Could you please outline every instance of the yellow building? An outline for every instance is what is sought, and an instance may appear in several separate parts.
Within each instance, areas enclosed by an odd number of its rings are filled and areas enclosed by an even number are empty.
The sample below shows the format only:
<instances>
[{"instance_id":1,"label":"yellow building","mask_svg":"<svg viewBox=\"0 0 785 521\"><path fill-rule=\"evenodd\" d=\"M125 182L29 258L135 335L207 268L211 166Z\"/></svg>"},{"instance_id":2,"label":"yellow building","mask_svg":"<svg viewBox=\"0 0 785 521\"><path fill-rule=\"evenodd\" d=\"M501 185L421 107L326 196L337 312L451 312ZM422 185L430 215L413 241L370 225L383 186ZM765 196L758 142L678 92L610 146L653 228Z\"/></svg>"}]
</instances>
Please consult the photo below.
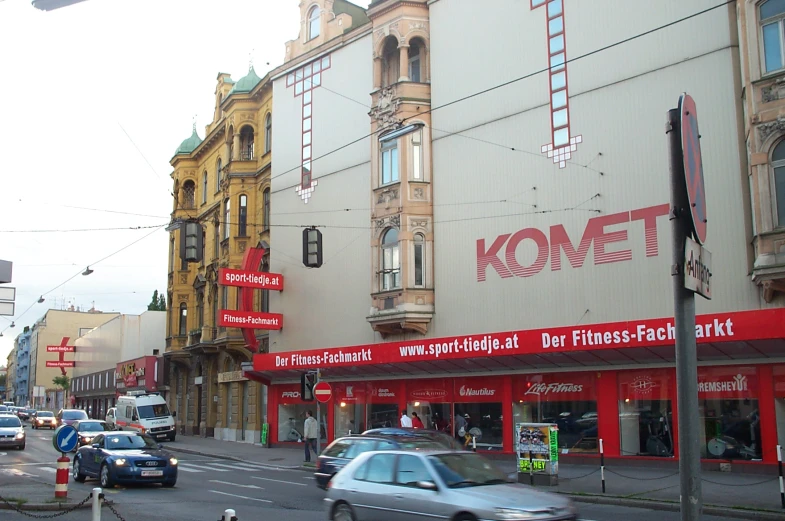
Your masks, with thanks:
<instances>
[{"instance_id":1,"label":"yellow building","mask_svg":"<svg viewBox=\"0 0 785 521\"><path fill-rule=\"evenodd\" d=\"M172 223L197 220L201 225L203 241L202 262L187 264L180 259L180 240L185 230L173 230L170 237L166 356L170 358L171 408L177 411L178 431L182 434L196 434L228 440L253 442L258 439L266 400L265 387L242 378L241 363L251 360L253 354L246 347L239 329L218 327L218 314L220 309L236 309L237 288L218 285L218 268L240 268L245 249L260 245L269 249L270 176L272 136L272 85L267 77L261 79L251 66L248 74L235 83L228 74L220 73L216 79L214 120L205 128L205 139L201 138L194 127L192 135L181 143L171 160L175 199L172 215ZM267 295L257 291L256 310L267 310ZM266 334L260 341L261 350L267 350ZM260 270L270 265L267 256Z\"/></svg>"}]
</instances>

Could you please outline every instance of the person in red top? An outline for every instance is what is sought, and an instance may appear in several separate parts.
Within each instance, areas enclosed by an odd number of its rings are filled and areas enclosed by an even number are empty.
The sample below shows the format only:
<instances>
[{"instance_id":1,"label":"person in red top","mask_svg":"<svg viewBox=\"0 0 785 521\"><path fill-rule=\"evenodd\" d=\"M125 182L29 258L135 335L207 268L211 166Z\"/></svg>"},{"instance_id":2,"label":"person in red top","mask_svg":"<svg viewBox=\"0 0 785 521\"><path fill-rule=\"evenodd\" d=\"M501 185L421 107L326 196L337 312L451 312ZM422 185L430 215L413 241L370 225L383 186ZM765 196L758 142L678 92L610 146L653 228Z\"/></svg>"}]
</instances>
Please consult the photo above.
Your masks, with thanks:
<instances>
[{"instance_id":1,"label":"person in red top","mask_svg":"<svg viewBox=\"0 0 785 521\"><path fill-rule=\"evenodd\" d=\"M411 418L413 428L417 428L424 429L424 425L420 418L419 417L416 412L412 412L412 420Z\"/></svg>"}]
</instances>

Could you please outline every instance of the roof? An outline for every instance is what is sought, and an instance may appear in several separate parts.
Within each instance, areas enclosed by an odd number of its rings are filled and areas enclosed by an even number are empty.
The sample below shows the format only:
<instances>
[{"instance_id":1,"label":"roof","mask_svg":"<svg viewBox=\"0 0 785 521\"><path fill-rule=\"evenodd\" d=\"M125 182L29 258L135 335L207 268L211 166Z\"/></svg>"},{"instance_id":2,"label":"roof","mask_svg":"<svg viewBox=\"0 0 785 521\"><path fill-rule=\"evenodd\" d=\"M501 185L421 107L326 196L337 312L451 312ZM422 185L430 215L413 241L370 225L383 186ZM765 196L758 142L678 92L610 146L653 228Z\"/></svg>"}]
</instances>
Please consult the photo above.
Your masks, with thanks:
<instances>
[{"instance_id":1,"label":"roof","mask_svg":"<svg viewBox=\"0 0 785 521\"><path fill-rule=\"evenodd\" d=\"M352 25L345 30L347 31L370 22L370 20L365 9L346 0L335 0L333 7L333 9L335 16L342 14L349 14L352 18Z\"/></svg>"},{"instance_id":2,"label":"roof","mask_svg":"<svg viewBox=\"0 0 785 521\"><path fill-rule=\"evenodd\" d=\"M192 153L201 143L203 139L198 136L195 125L191 136L183 141L179 146L176 151L174 155L187 154Z\"/></svg>"},{"instance_id":3,"label":"roof","mask_svg":"<svg viewBox=\"0 0 785 521\"><path fill-rule=\"evenodd\" d=\"M253 66L250 66L248 74L236 82L226 97L236 93L249 93L263 80L255 72Z\"/></svg>"}]
</instances>

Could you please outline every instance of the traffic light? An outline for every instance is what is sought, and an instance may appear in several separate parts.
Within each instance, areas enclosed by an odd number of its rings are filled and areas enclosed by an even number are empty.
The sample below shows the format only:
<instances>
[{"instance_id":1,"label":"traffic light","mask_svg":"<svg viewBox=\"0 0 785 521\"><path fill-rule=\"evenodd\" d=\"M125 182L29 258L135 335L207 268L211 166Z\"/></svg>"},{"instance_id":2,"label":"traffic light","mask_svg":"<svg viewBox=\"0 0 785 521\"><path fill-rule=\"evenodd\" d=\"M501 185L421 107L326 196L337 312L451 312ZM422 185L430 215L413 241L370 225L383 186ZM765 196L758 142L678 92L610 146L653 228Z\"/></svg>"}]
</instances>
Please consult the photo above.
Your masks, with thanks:
<instances>
[{"instance_id":1,"label":"traffic light","mask_svg":"<svg viewBox=\"0 0 785 521\"><path fill-rule=\"evenodd\" d=\"M190 221L185 223L181 230L180 257L186 262L201 262L203 253L203 239L204 235L201 225L197 222Z\"/></svg>"},{"instance_id":2,"label":"traffic light","mask_svg":"<svg viewBox=\"0 0 785 521\"><path fill-rule=\"evenodd\" d=\"M322 239L322 235L320 231L314 227L303 229L303 263L306 267L313 268L317 268L321 267L323 262Z\"/></svg>"},{"instance_id":3,"label":"traffic light","mask_svg":"<svg viewBox=\"0 0 785 521\"><path fill-rule=\"evenodd\" d=\"M301 374L301 391L300 393L302 401L314 401L313 387L317 384L317 376L315 372L306 372Z\"/></svg>"}]
</instances>

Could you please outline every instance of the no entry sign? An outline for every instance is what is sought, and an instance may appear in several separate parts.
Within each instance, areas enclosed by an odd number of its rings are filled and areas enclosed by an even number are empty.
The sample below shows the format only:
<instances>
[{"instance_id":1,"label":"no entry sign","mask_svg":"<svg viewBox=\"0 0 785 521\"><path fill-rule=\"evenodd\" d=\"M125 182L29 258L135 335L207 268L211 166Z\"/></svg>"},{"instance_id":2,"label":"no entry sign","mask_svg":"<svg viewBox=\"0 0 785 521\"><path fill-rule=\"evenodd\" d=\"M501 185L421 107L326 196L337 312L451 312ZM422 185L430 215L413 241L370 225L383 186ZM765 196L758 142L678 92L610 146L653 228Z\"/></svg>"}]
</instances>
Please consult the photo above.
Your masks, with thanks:
<instances>
[{"instance_id":1,"label":"no entry sign","mask_svg":"<svg viewBox=\"0 0 785 521\"><path fill-rule=\"evenodd\" d=\"M707 232L707 213L704 181L696 105L694 99L684 92L679 100L682 151L686 186L689 199L695 241L701 245L705 243Z\"/></svg>"},{"instance_id":2,"label":"no entry sign","mask_svg":"<svg viewBox=\"0 0 785 521\"><path fill-rule=\"evenodd\" d=\"M330 384L326 382L319 382L314 386L313 391L314 396L316 400L322 403L326 403L331 399L332 395L332 390Z\"/></svg>"}]
</instances>

